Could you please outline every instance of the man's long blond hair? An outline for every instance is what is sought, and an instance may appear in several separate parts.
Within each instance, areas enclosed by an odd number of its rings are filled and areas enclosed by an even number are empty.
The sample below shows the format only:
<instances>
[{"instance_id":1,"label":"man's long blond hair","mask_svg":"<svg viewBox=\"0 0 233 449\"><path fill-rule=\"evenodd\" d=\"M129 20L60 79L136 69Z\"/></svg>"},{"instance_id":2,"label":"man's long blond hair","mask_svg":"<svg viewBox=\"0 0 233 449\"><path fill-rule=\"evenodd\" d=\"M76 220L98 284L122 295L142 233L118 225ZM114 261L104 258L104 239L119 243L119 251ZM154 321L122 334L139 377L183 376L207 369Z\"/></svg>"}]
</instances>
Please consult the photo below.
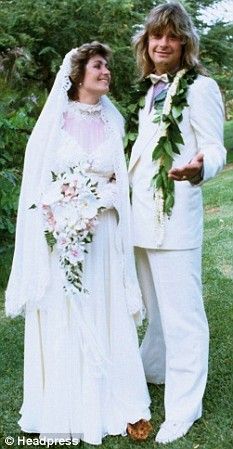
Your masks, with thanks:
<instances>
[{"instance_id":1,"label":"man's long blond hair","mask_svg":"<svg viewBox=\"0 0 233 449\"><path fill-rule=\"evenodd\" d=\"M148 16L143 29L138 32L133 39L133 43L136 55L137 64L142 77L145 77L155 71L154 64L149 57L148 50L148 40L150 35L163 33L166 30L170 30L184 42L180 65L180 69L185 68L190 69L195 67L199 73L207 75L207 72L199 61L199 38L191 19L182 5L177 2L168 3L159 5L151 10Z\"/></svg>"}]
</instances>

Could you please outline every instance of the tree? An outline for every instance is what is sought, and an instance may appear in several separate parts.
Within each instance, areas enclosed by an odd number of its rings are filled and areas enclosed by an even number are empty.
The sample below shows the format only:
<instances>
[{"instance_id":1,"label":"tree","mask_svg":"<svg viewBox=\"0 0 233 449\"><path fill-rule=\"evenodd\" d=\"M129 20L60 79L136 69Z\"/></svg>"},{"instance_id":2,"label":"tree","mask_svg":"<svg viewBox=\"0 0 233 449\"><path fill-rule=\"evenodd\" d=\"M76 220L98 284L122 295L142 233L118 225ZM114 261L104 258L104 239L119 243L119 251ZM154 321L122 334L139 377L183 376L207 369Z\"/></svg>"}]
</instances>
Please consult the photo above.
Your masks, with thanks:
<instances>
[{"instance_id":1,"label":"tree","mask_svg":"<svg viewBox=\"0 0 233 449\"><path fill-rule=\"evenodd\" d=\"M112 64L113 76L112 94L119 102L125 97L132 81L132 76L135 72L135 65L131 47L131 39L135 30L144 20L145 16L152 6L164 2L148 0L73 0L36 0L10 0L0 1L0 21L1 27L0 50L4 56L7 75L11 73L17 81L17 85L29 85L33 83L50 89L55 74L58 69L64 55L70 48L78 46L85 42L97 39L107 43L112 47L114 56ZM202 37L202 42L204 63L211 66L212 73L215 77L215 71L223 68L218 63L221 53L221 46L214 47L209 44L213 39L224 47L229 45L227 32L230 30L225 26L225 35L221 29L221 25L208 27L203 22L200 17L201 8L217 3L216 0L202 0L198 2L191 0L183 0L184 4L192 15ZM230 58L225 58L224 70L231 69Z\"/></svg>"},{"instance_id":2,"label":"tree","mask_svg":"<svg viewBox=\"0 0 233 449\"><path fill-rule=\"evenodd\" d=\"M53 81L54 75L58 68L65 53L71 48L96 39L107 43L112 47L114 54L113 70L117 67L113 84L113 95L120 99L129 86L134 65L130 44L133 27L140 17L140 13L135 11L134 2L129 0L97 0L93 1L87 0L71 0L67 1L39 0L35 3L30 0L13 0L9 2L1 2L2 8L0 15L0 22L4 24L0 41L0 50L6 54L8 48L12 51L16 48L21 49L22 53L27 52L27 64L21 63L21 79L22 83L33 81L41 83L49 89ZM18 50L18 60L22 61L23 57ZM27 14L30 9L31 14Z\"/></svg>"},{"instance_id":3,"label":"tree","mask_svg":"<svg viewBox=\"0 0 233 449\"><path fill-rule=\"evenodd\" d=\"M130 87L136 76L136 69L131 47L131 37L144 21L146 15L153 6L164 1L141 0L36 0L0 0L0 124L1 136L0 147L1 151L0 164L0 213L1 217L0 224L1 240L4 246L3 250L6 254L10 245L12 246L20 178L26 141L45 100L65 53L72 48L96 39L109 44L113 51L112 70L113 75L112 92L113 99L117 101L123 113L126 111L123 103L127 104ZM233 48L232 44L233 32L232 25L223 23L207 26L200 15L201 8L218 3L214 0L183 0L183 4L187 7L192 16L201 36L201 55L204 63L212 74L219 82L226 101L230 104L233 88L232 72Z\"/></svg>"}]
</instances>

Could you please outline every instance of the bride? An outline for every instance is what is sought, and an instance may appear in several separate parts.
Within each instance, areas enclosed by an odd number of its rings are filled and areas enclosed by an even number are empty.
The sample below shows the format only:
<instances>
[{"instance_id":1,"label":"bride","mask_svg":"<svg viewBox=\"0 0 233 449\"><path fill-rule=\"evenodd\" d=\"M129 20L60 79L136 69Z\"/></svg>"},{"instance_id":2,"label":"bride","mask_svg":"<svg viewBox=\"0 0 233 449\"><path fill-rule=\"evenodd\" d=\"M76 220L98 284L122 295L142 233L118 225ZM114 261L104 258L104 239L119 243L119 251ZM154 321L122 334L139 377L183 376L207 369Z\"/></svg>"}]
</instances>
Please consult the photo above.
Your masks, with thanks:
<instances>
[{"instance_id":1,"label":"bride","mask_svg":"<svg viewBox=\"0 0 233 449\"><path fill-rule=\"evenodd\" d=\"M29 140L26 152L17 223L16 242L12 269L6 293L6 312L9 317L25 314L24 396L19 424L23 432L39 433L41 438L58 437L75 438L98 446L106 435L126 434L127 425L150 419L149 405L150 401L139 352L135 323L141 323L142 305L136 277L129 230L129 206L127 176L122 143L123 133L123 120L119 112L105 95L108 91L111 76L108 66L110 48L95 41L70 51L65 57L47 101Z\"/></svg>"}]
</instances>

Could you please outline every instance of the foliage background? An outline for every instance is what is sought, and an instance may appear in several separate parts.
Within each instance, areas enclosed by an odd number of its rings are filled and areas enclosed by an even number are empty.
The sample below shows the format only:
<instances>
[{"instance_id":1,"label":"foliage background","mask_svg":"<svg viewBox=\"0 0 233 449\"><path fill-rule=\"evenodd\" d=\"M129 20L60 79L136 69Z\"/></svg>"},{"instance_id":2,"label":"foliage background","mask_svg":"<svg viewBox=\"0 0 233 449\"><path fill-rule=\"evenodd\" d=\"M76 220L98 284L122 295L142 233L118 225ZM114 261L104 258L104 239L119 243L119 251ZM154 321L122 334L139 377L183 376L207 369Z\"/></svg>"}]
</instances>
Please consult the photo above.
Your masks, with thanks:
<instances>
[{"instance_id":1,"label":"foliage background","mask_svg":"<svg viewBox=\"0 0 233 449\"><path fill-rule=\"evenodd\" d=\"M113 51L112 67L113 79L111 94L123 114L127 117L128 95L131 83L137 76L131 45L131 37L140 26L151 7L162 2L150 0L68 0L0 0L0 180L0 285L5 286L9 271L13 249L17 204L26 142L51 87L56 73L66 52L82 43L97 39L110 45ZM198 2L191 0L183 0L182 2L190 12L199 31L201 39L201 56L211 75L219 82L223 95L228 119L233 119L233 72L232 68L233 54L233 24L218 21L213 25L206 25L200 12L204 8L219 2L215 0L202 0ZM228 122L226 129L226 144L229 149L233 149L232 122Z\"/></svg>"}]
</instances>

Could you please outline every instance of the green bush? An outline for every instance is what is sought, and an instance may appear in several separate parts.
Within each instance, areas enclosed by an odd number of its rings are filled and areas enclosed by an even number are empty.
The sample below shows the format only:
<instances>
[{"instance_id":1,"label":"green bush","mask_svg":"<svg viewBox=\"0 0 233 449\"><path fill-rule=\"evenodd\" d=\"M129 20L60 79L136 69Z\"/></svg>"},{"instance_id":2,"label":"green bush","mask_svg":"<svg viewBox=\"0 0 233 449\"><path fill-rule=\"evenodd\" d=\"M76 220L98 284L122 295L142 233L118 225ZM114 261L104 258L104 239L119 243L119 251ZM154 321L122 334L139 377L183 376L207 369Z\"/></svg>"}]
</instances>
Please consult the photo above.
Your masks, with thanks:
<instances>
[{"instance_id":1,"label":"green bush","mask_svg":"<svg viewBox=\"0 0 233 449\"><path fill-rule=\"evenodd\" d=\"M38 94L36 89L28 91L14 89L9 82L0 77L0 131L1 135L0 146L0 286L5 287L10 268L14 244L14 239L18 201L23 165L24 154L27 141L35 122L36 118L39 114L44 98L43 92Z\"/></svg>"},{"instance_id":2,"label":"green bush","mask_svg":"<svg viewBox=\"0 0 233 449\"><path fill-rule=\"evenodd\" d=\"M16 219L17 210L18 202L20 177L18 173L15 169L9 169L0 171L0 233L1 237L0 252L0 286L5 287L7 280L11 263L13 251L14 243L14 239Z\"/></svg>"},{"instance_id":3,"label":"green bush","mask_svg":"<svg viewBox=\"0 0 233 449\"><path fill-rule=\"evenodd\" d=\"M225 122L224 131L224 145L228 152L227 157L227 163L232 163L233 161L233 120L232 120Z\"/></svg>"}]
</instances>

